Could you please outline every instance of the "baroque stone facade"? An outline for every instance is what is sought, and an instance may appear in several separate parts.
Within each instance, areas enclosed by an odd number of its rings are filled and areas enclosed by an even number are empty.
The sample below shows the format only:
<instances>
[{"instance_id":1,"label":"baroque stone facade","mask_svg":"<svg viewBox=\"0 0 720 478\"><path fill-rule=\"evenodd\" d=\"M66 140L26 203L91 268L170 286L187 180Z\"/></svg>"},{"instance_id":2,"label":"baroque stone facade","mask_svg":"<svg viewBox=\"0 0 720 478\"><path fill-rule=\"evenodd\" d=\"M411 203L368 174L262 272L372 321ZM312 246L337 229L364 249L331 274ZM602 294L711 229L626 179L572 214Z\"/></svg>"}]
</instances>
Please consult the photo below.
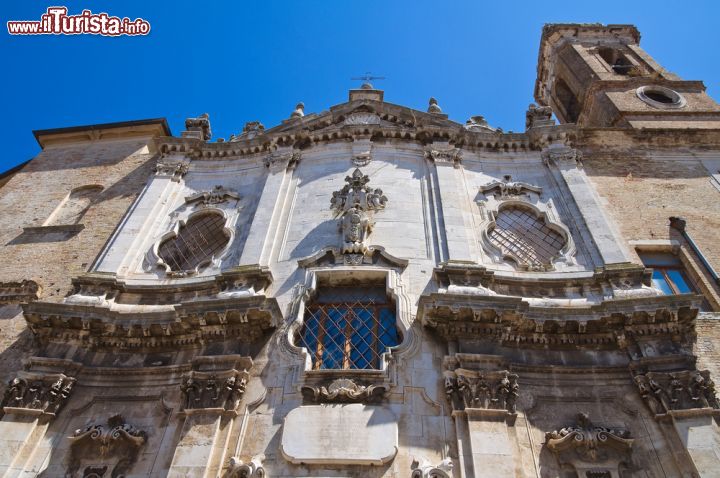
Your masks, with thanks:
<instances>
[{"instance_id":1,"label":"baroque stone facade","mask_svg":"<svg viewBox=\"0 0 720 478\"><path fill-rule=\"evenodd\" d=\"M703 84L668 73L639 47L639 33L632 25L553 25L542 32L535 99L526 114L526 132L507 134L477 114L462 124L449 120L433 97L426 113L385 102L384 93L368 84L350 91L347 102L313 114L300 102L277 127L249 121L236 136L213 140L209 114L189 118L181 135L173 137L163 119L35 131L43 152L23 166L0 177L0 398L0 477L406 477L419 478L544 477L720 477L720 408L715 381L720 371L720 240L720 107L705 94Z\"/></svg>"}]
</instances>

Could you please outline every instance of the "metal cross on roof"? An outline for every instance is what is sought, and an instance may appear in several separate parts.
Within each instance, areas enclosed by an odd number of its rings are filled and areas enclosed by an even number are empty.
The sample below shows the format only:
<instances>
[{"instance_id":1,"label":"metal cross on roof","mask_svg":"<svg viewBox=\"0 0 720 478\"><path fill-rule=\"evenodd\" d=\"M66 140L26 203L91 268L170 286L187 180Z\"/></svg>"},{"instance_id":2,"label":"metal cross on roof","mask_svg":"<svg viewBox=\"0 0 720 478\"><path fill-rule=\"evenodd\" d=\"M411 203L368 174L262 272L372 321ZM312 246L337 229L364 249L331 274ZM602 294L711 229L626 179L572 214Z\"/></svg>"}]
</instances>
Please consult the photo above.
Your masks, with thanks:
<instances>
[{"instance_id":1,"label":"metal cross on roof","mask_svg":"<svg viewBox=\"0 0 720 478\"><path fill-rule=\"evenodd\" d=\"M370 80L383 80L387 78L380 76L373 76L371 72L366 72L363 76L353 77L352 76L351 80L360 80L364 81L363 87L365 85L369 85L371 88Z\"/></svg>"}]
</instances>

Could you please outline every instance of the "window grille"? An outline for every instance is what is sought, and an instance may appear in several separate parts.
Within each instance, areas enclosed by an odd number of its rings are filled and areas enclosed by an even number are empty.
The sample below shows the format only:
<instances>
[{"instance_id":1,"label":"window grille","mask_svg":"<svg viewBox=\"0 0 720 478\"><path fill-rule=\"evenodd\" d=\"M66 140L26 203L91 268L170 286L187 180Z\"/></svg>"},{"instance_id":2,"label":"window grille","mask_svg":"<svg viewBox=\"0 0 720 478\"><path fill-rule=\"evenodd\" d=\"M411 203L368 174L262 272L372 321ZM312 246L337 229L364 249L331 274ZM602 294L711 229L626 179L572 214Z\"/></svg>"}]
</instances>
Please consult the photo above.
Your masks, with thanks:
<instances>
[{"instance_id":1,"label":"window grille","mask_svg":"<svg viewBox=\"0 0 720 478\"><path fill-rule=\"evenodd\" d=\"M225 220L222 215L215 213L210 213L192 217L185 225L180 227L177 236L168 239L161 243L158 249L158 254L172 271L192 271L199 267L208 263L212 258L223 250L230 240L228 233L224 230Z\"/></svg>"},{"instance_id":2,"label":"window grille","mask_svg":"<svg viewBox=\"0 0 720 478\"><path fill-rule=\"evenodd\" d=\"M382 365L382 355L388 347L397 346L400 341L393 307L389 304L371 299L345 302L316 303L306 307L304 326L300 334L300 343L312 355L312 366L313 370L324 369L380 369Z\"/></svg>"},{"instance_id":3,"label":"window grille","mask_svg":"<svg viewBox=\"0 0 720 478\"><path fill-rule=\"evenodd\" d=\"M551 264L553 258L557 256L565 244L565 240L562 235L553 230L527 210L515 207L510 207L500 211L496 219L496 225L489 234L490 242L502 252L504 256L509 256L521 265L542 269Z\"/></svg>"}]
</instances>

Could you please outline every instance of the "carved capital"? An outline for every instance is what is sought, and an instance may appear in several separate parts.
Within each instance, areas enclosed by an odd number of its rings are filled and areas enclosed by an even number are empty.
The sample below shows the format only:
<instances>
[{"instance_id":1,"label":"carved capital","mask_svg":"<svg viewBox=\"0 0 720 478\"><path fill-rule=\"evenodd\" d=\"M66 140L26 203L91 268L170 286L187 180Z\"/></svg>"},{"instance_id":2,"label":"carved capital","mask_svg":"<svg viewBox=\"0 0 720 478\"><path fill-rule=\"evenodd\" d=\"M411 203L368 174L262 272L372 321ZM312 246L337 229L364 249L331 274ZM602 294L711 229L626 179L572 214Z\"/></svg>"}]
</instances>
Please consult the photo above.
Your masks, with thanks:
<instances>
[{"instance_id":1,"label":"carved capital","mask_svg":"<svg viewBox=\"0 0 720 478\"><path fill-rule=\"evenodd\" d=\"M222 372L203 372L193 371L186 374L183 378L181 389L183 397L183 410L202 409L218 409L228 411L234 411L245 392L249 376L246 371L240 372L236 370Z\"/></svg>"},{"instance_id":2,"label":"carved capital","mask_svg":"<svg viewBox=\"0 0 720 478\"><path fill-rule=\"evenodd\" d=\"M189 170L189 162L179 161L174 161L174 162L163 160L159 160L156 165L154 170L157 176L170 177L173 181L177 182L186 175Z\"/></svg>"},{"instance_id":3,"label":"carved capital","mask_svg":"<svg viewBox=\"0 0 720 478\"><path fill-rule=\"evenodd\" d=\"M264 161L265 166L273 170L279 170L294 167L301 159L301 152L296 150L279 150L272 153L265 158Z\"/></svg>"},{"instance_id":4,"label":"carved capital","mask_svg":"<svg viewBox=\"0 0 720 478\"><path fill-rule=\"evenodd\" d=\"M426 152L427 158L437 164L449 164L457 167L460 163L462 159L462 150L458 148L439 149L433 148L429 148Z\"/></svg>"},{"instance_id":5,"label":"carved capital","mask_svg":"<svg viewBox=\"0 0 720 478\"><path fill-rule=\"evenodd\" d=\"M574 163L577 165L582 165L582 152L576 149L564 145L558 147L552 146L542 151L541 156L546 165L556 165L560 163L567 162Z\"/></svg>"},{"instance_id":6,"label":"carved capital","mask_svg":"<svg viewBox=\"0 0 720 478\"><path fill-rule=\"evenodd\" d=\"M34 410L47 415L56 415L65 404L70 396L76 380L63 374L42 376L33 374L14 378L9 382L4 394L0 408L6 413L14 409Z\"/></svg>"},{"instance_id":7,"label":"carved capital","mask_svg":"<svg viewBox=\"0 0 720 478\"><path fill-rule=\"evenodd\" d=\"M526 129L528 130L532 128L546 126L554 126L555 122L552 118L552 108L548 106L538 106L534 104L530 104L526 113Z\"/></svg>"},{"instance_id":8,"label":"carved capital","mask_svg":"<svg viewBox=\"0 0 720 478\"><path fill-rule=\"evenodd\" d=\"M375 403L381 401L387 393L387 388L383 385L369 385L367 386L359 385L350 379L336 379L327 386L303 386L301 391L305 399L311 402L318 403Z\"/></svg>"},{"instance_id":9,"label":"carved capital","mask_svg":"<svg viewBox=\"0 0 720 478\"><path fill-rule=\"evenodd\" d=\"M693 371L663 372L650 372L635 375L634 380L641 396L652 413L657 416L666 414L676 410L684 410L710 408L719 409L720 405L716 396L715 384L710 377L709 371Z\"/></svg>"},{"instance_id":10,"label":"carved capital","mask_svg":"<svg viewBox=\"0 0 720 478\"><path fill-rule=\"evenodd\" d=\"M445 391L449 401L455 410L481 409L490 410L503 410L513 415L516 411L516 404L519 388L517 375L506 370L499 371L471 370L459 368L445 373Z\"/></svg>"}]
</instances>

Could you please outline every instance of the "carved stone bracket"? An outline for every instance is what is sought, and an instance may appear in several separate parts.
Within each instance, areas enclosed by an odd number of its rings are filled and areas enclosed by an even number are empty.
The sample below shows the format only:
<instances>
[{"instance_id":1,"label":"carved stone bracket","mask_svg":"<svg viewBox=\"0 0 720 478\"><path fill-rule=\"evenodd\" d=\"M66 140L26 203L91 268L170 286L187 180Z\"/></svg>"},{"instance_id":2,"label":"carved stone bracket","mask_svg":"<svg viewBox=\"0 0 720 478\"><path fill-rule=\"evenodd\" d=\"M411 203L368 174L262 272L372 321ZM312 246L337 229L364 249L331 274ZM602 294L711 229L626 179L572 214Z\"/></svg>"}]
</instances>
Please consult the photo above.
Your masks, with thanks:
<instances>
[{"instance_id":1,"label":"carved stone bracket","mask_svg":"<svg viewBox=\"0 0 720 478\"><path fill-rule=\"evenodd\" d=\"M634 380L641 396L652 413L657 417L679 410L702 409L720 409L720 404L716 396L715 384L710 377L709 371L693 371L663 372L650 372L635 375Z\"/></svg>"},{"instance_id":2,"label":"carved stone bracket","mask_svg":"<svg viewBox=\"0 0 720 478\"><path fill-rule=\"evenodd\" d=\"M560 464L573 466L580 476L585 476L586 472L604 473L608 476L616 477L620 463L628 463L633 442L629 431L598 426L593 424L586 413L579 413L576 425L563 428L546 434L546 447L558 457ZM601 474L597 476L605 476Z\"/></svg>"},{"instance_id":3,"label":"carved stone bracket","mask_svg":"<svg viewBox=\"0 0 720 478\"><path fill-rule=\"evenodd\" d=\"M448 148L430 148L426 150L426 155L428 159L437 164L449 164L457 167L461 163L462 157L462 150L454 147Z\"/></svg>"},{"instance_id":4,"label":"carved stone bracket","mask_svg":"<svg viewBox=\"0 0 720 478\"><path fill-rule=\"evenodd\" d=\"M224 203L228 200L228 198L238 201L240 200L240 195L234 191L226 189L220 185L215 185L212 190L199 192L190 196L185 197L185 203L188 204L197 203L202 206L209 206Z\"/></svg>"},{"instance_id":5,"label":"carved stone bracket","mask_svg":"<svg viewBox=\"0 0 720 478\"><path fill-rule=\"evenodd\" d=\"M424 458L420 460L415 459L411 465L412 469L411 478L452 478L453 464L451 458L446 458L436 465L432 465L429 461Z\"/></svg>"},{"instance_id":6,"label":"carved stone bracket","mask_svg":"<svg viewBox=\"0 0 720 478\"><path fill-rule=\"evenodd\" d=\"M8 384L4 394L0 408L5 413L22 410L31 411L36 411L41 414L55 416L64 405L71 394L76 380L63 374L42 376L34 374L25 374L25 376L12 379Z\"/></svg>"},{"instance_id":7,"label":"carved stone bracket","mask_svg":"<svg viewBox=\"0 0 720 478\"><path fill-rule=\"evenodd\" d=\"M81 466L83 459L91 457L102 462L114 463L110 476L125 476L139 456L139 451L147 440L147 433L127 423L122 416L116 415L107 420L107 426L95 424L77 430L71 435L69 476L73 476Z\"/></svg>"},{"instance_id":8,"label":"carved stone bracket","mask_svg":"<svg viewBox=\"0 0 720 478\"><path fill-rule=\"evenodd\" d=\"M352 380L343 378L334 380L327 386L302 386L301 391L306 400L316 403L376 403L382 400L387 393L387 387L384 385L359 385Z\"/></svg>"},{"instance_id":9,"label":"carved stone bracket","mask_svg":"<svg viewBox=\"0 0 720 478\"><path fill-rule=\"evenodd\" d=\"M519 387L517 382L518 376L506 370L498 371L470 370L460 368L445 373L445 392L450 402L455 410L482 409L489 410L503 410L510 414L516 413L516 404Z\"/></svg>"},{"instance_id":10,"label":"carved stone bracket","mask_svg":"<svg viewBox=\"0 0 720 478\"><path fill-rule=\"evenodd\" d=\"M159 160L155 167L155 172L157 176L161 176L170 177L175 182L179 182L181 178L185 176L189 169L189 162L179 161L172 162L163 160Z\"/></svg>"},{"instance_id":11,"label":"carved stone bracket","mask_svg":"<svg viewBox=\"0 0 720 478\"><path fill-rule=\"evenodd\" d=\"M261 454L252 457L247 463L237 457L230 458L230 466L227 478L265 478L266 476L265 470L262 463L265 459L265 454Z\"/></svg>"}]
</instances>

